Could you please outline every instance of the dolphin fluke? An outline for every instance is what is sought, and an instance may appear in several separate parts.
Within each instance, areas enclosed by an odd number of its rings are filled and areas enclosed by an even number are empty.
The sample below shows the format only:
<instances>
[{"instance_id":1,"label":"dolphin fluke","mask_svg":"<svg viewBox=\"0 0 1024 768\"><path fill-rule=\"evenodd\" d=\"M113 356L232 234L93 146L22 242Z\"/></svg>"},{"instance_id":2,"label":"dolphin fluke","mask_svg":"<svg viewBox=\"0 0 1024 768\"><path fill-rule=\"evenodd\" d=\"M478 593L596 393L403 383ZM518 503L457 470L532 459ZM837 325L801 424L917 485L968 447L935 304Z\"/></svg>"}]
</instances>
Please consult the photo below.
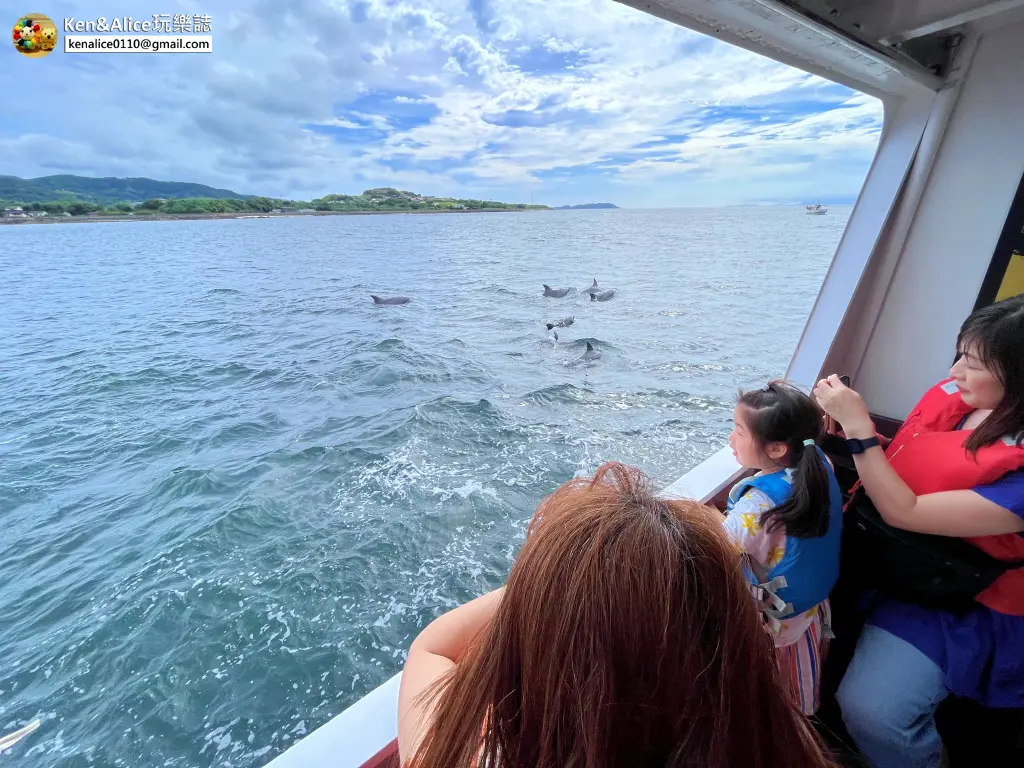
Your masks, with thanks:
<instances>
[{"instance_id":1,"label":"dolphin fluke","mask_svg":"<svg viewBox=\"0 0 1024 768\"><path fill-rule=\"evenodd\" d=\"M380 306L397 306L407 304L412 300L408 297L403 296L389 297L382 297L375 295L370 295L375 305Z\"/></svg>"}]
</instances>

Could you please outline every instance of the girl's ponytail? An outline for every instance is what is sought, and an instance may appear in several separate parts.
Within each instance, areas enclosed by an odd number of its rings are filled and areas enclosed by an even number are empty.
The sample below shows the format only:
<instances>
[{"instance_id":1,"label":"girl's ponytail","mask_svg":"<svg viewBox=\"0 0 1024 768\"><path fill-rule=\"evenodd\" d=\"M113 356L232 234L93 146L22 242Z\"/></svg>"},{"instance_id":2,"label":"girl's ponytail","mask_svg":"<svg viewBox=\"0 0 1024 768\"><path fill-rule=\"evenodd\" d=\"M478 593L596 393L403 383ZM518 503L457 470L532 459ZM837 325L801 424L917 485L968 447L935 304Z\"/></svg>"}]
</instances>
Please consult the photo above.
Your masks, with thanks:
<instances>
[{"instance_id":1,"label":"girl's ponytail","mask_svg":"<svg viewBox=\"0 0 1024 768\"><path fill-rule=\"evenodd\" d=\"M824 465L825 460L812 438L802 442L790 440L787 445L794 456L798 456L793 475L793 493L787 501L764 514L762 524L770 532L783 527L787 535L799 538L812 538L824 536L828 532L830 499L828 474Z\"/></svg>"}]
</instances>

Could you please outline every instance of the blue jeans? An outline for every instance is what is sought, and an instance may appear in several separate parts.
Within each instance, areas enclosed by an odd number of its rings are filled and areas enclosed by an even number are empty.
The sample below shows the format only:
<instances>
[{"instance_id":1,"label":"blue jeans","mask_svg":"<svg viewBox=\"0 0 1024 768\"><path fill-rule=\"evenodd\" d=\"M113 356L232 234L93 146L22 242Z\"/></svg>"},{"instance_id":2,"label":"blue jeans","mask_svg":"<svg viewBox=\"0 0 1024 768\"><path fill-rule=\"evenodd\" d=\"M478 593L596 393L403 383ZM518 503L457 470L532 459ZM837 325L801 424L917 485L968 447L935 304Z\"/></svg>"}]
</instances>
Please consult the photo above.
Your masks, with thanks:
<instances>
[{"instance_id":1,"label":"blue jeans","mask_svg":"<svg viewBox=\"0 0 1024 768\"><path fill-rule=\"evenodd\" d=\"M918 649L890 633L871 625L866 625L858 641L854 657L838 689L837 697L847 729L858 747L873 768L939 768L942 744L935 722L935 712L940 702L948 695L942 670Z\"/></svg>"}]
</instances>

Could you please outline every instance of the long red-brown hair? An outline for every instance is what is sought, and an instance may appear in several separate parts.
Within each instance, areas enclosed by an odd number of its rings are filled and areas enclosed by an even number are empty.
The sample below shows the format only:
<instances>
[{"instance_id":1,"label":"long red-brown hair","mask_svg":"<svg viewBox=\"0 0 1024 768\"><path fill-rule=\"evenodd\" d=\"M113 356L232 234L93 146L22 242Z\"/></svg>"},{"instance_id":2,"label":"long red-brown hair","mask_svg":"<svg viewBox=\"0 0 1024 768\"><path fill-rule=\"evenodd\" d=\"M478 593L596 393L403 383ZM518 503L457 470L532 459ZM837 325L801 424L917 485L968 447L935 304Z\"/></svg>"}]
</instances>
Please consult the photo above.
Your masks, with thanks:
<instances>
[{"instance_id":1,"label":"long red-brown hair","mask_svg":"<svg viewBox=\"0 0 1024 768\"><path fill-rule=\"evenodd\" d=\"M655 496L641 472L616 463L602 465L592 480L573 479L539 504L493 620L452 672L424 695L433 700L432 716L418 750L405 766L419 768L465 768L484 765L496 768L781 768L823 768L833 765L822 753L816 736L780 681L772 641L762 625L734 549L723 532L720 513L694 501L667 501Z\"/></svg>"}]
</instances>

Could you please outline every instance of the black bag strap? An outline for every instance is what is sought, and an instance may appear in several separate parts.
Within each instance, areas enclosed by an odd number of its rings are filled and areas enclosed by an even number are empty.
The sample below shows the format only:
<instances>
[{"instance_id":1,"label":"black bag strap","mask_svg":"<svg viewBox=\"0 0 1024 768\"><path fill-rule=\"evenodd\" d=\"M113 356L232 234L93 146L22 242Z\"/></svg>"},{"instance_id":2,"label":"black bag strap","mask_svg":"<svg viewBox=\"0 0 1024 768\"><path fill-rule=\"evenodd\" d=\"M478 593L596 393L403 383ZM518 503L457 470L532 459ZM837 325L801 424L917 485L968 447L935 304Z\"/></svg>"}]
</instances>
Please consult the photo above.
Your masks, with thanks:
<instances>
[{"instance_id":1,"label":"black bag strap","mask_svg":"<svg viewBox=\"0 0 1024 768\"><path fill-rule=\"evenodd\" d=\"M995 557L962 538L920 533L897 528L887 523L877 510L862 485L854 492L847 510L870 519L873 525L886 529L894 537L928 547L942 548L948 555L955 556L958 551L972 559L987 559L991 564L1002 568L1007 571L1024 568L1024 559L1004 560Z\"/></svg>"}]
</instances>

